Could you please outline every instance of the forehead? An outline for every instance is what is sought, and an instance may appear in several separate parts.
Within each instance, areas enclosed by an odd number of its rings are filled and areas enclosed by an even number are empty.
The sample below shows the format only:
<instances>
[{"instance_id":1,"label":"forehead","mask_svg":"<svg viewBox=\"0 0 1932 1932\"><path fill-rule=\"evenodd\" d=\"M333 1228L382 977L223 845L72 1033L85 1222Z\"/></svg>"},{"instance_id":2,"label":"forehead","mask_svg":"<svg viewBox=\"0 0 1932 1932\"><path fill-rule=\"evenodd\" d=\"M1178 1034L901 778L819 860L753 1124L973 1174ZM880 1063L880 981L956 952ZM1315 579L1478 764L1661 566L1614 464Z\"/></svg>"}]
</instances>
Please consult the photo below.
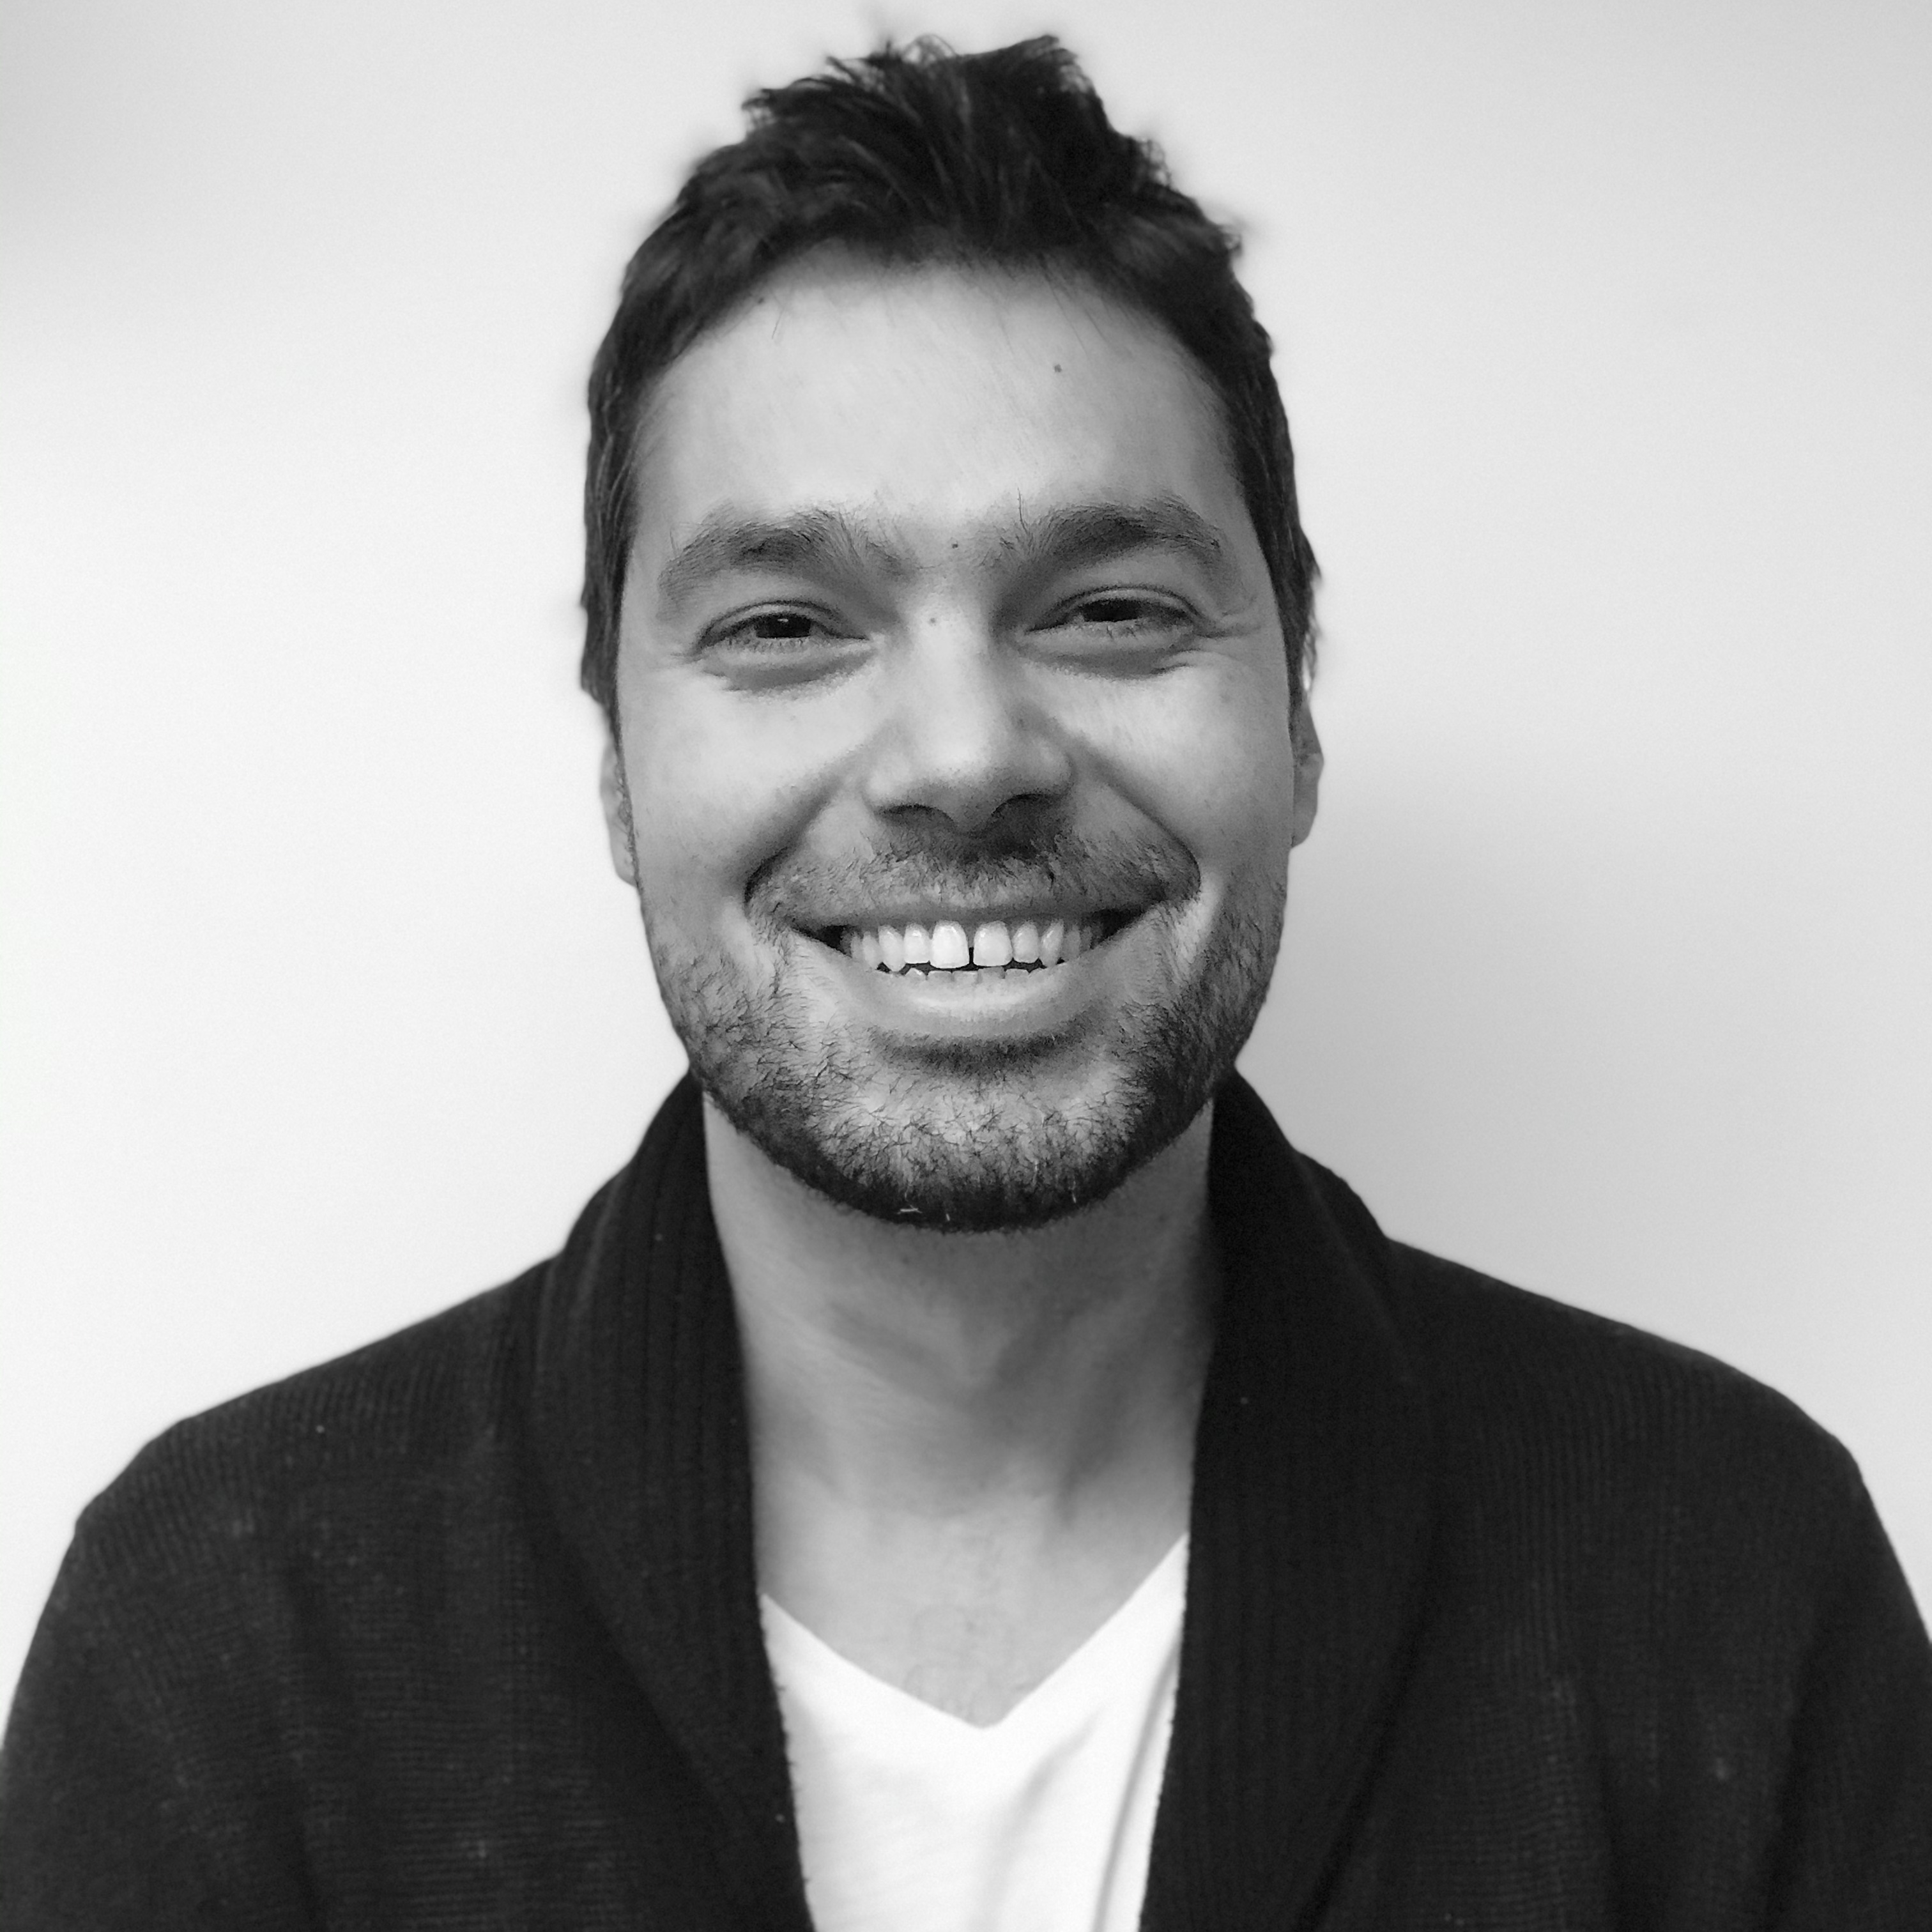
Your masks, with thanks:
<instances>
[{"instance_id":1,"label":"forehead","mask_svg":"<svg viewBox=\"0 0 1932 1932\"><path fill-rule=\"evenodd\" d=\"M1217 400L1190 357L1160 325L1090 290L1042 275L955 268L884 268L836 257L797 265L772 280L676 362L656 387L640 427L636 556L663 550L697 522L724 513L778 517L825 507L856 512L938 543L1072 501L1175 498L1251 544Z\"/></svg>"}]
</instances>

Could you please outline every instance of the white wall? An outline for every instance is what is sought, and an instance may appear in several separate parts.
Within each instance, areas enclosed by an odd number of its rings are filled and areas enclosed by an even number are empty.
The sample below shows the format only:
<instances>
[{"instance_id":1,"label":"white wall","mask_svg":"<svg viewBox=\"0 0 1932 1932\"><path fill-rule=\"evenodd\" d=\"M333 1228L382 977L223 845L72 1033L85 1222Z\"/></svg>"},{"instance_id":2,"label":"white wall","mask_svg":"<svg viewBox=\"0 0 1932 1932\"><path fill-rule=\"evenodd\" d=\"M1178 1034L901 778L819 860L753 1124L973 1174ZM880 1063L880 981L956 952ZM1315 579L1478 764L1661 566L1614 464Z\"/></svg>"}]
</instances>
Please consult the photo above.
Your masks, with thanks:
<instances>
[{"instance_id":1,"label":"white wall","mask_svg":"<svg viewBox=\"0 0 1932 1932\"><path fill-rule=\"evenodd\" d=\"M1252 280L1277 339L1325 590L1324 817L1295 881L1288 963L1248 1065L1305 1145L1352 1177L1393 1232L1711 1349L1786 1389L1858 1454L1922 1597L1932 1598L1932 515L1931 12L1913 0L1354 0L866 8L790 0L695 8L650 0L12 0L0 51L5 309L0 693L0 1268L4 1292L0 1688L10 1683L76 1508L168 1420L447 1304L550 1249L678 1070L629 904L607 868L592 796L596 718L574 688L580 382L628 248L750 85L928 25L976 46L1052 25L1085 55L1119 119L1164 137L1188 184L1250 224Z\"/></svg>"}]
</instances>

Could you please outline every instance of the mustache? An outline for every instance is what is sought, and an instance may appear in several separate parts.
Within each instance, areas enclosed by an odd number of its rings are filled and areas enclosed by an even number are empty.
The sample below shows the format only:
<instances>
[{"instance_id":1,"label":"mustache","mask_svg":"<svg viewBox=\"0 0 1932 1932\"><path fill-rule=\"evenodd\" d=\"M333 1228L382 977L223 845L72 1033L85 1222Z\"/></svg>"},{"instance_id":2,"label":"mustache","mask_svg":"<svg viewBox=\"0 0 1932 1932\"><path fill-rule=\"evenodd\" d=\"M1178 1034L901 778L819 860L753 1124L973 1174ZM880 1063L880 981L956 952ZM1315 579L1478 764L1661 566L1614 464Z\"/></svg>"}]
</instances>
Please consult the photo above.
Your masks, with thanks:
<instances>
[{"instance_id":1,"label":"mustache","mask_svg":"<svg viewBox=\"0 0 1932 1932\"><path fill-rule=\"evenodd\" d=\"M926 899L945 903L1034 902L1066 904L1085 910L1132 909L1190 896L1199 889L1199 869L1190 854L1170 838L1057 832L993 842L930 832L874 842L863 851L825 857L794 853L776 856L754 874L747 888L747 904L754 916L808 928L840 915L890 901Z\"/></svg>"}]
</instances>

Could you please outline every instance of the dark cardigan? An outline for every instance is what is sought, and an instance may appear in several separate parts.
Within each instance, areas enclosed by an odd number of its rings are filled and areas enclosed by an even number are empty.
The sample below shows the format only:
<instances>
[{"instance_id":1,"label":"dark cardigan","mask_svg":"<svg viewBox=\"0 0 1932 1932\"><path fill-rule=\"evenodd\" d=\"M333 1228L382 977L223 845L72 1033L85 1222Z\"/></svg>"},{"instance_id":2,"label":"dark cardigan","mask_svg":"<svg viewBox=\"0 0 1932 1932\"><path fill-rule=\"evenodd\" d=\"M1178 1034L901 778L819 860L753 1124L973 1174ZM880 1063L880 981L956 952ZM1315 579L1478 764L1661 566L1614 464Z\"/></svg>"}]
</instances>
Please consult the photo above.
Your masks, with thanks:
<instances>
[{"instance_id":1,"label":"dark cardigan","mask_svg":"<svg viewBox=\"0 0 1932 1932\"><path fill-rule=\"evenodd\" d=\"M1211 1185L1229 1288L1200 1425L1180 1692L1147 1894L1148 1928L1571 1928L1932 1927L1932 1651L1850 1460L1784 1400L1708 1360L1388 1243L1345 1186L1288 1148L1256 1097L1238 1083L1219 1105ZM806 1928L783 1736L756 1612L746 1426L734 1317L706 1195L699 1105L686 1084L550 1264L403 1334L183 1424L152 1444L83 1517L20 1686L0 1769L0 1920L9 1932L53 1928Z\"/></svg>"}]
</instances>

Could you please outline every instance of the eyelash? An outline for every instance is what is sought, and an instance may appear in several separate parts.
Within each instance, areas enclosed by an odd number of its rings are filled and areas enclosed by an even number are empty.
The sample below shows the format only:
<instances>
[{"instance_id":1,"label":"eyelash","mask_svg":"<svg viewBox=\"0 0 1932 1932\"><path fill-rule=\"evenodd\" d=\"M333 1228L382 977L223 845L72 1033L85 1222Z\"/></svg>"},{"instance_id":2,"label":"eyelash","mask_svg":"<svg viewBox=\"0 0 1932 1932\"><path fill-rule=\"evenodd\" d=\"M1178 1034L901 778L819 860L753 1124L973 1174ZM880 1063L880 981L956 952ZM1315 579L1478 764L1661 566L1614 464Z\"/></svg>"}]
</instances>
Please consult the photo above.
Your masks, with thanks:
<instances>
[{"instance_id":1,"label":"eyelash","mask_svg":"<svg viewBox=\"0 0 1932 1932\"><path fill-rule=\"evenodd\" d=\"M825 640L845 641L848 635L819 614L790 606L781 606L742 614L714 629L704 640L708 645L735 647L758 652L776 650L814 640L809 631L773 638L756 635L753 626L790 620L816 629Z\"/></svg>"},{"instance_id":2,"label":"eyelash","mask_svg":"<svg viewBox=\"0 0 1932 1932\"><path fill-rule=\"evenodd\" d=\"M1063 608L1046 628L1071 622L1100 606L1126 607L1130 614L1123 616L1087 618L1085 621L1096 628L1112 632L1153 625L1178 625L1189 621L1190 614L1177 603L1137 590L1090 593Z\"/></svg>"}]
</instances>

